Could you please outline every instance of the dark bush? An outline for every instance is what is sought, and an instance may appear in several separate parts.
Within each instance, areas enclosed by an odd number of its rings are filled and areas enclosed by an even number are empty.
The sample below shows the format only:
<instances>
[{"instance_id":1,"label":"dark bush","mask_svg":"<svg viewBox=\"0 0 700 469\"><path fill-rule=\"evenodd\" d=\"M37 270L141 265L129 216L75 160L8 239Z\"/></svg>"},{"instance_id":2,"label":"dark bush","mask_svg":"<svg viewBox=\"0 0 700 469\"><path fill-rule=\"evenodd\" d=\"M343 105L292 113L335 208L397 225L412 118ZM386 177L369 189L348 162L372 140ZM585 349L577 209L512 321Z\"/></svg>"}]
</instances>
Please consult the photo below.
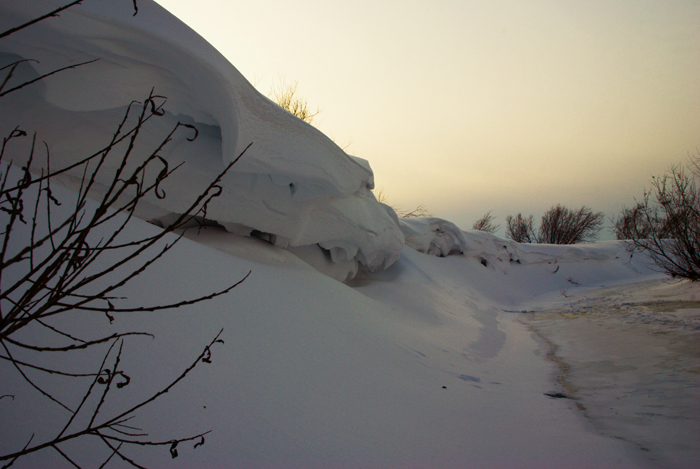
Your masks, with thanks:
<instances>
[{"instance_id":1,"label":"dark bush","mask_svg":"<svg viewBox=\"0 0 700 469\"><path fill-rule=\"evenodd\" d=\"M700 176L700 154L690 158L688 167L680 165L673 166L664 175L652 178L652 188L644 193L642 200L637 202L634 208L623 208L621 216L614 223L614 230L618 239L629 239L632 250L646 251L660 269L671 276L689 279L693 281L700 280L700 194L697 181Z\"/></svg>"},{"instance_id":2,"label":"dark bush","mask_svg":"<svg viewBox=\"0 0 700 469\"><path fill-rule=\"evenodd\" d=\"M495 233L500 227L500 225L494 225L493 222L494 218L491 211L489 211L484 215L472 225L472 229L484 232L491 233Z\"/></svg>"},{"instance_id":3,"label":"dark bush","mask_svg":"<svg viewBox=\"0 0 700 469\"><path fill-rule=\"evenodd\" d=\"M520 212L514 217L510 215L506 217L506 236L515 241L521 243L531 243L537 240L533 228L533 217L531 214L528 218L524 218Z\"/></svg>"},{"instance_id":4,"label":"dark bush","mask_svg":"<svg viewBox=\"0 0 700 469\"><path fill-rule=\"evenodd\" d=\"M514 217L509 215L506 219L507 224L506 235L517 242L526 243L536 242L546 244L573 244L591 241L595 240L602 227L604 216L602 212L593 212L590 208L583 206L577 210L570 209L557 204L549 209L542 217L536 236L533 225L533 217L525 218L519 213Z\"/></svg>"},{"instance_id":5,"label":"dark bush","mask_svg":"<svg viewBox=\"0 0 700 469\"><path fill-rule=\"evenodd\" d=\"M559 205L551 208L543 215L538 233L537 239L538 243L553 244L573 244L591 241L595 240L602 227L604 216L602 212L593 212L590 208L583 206L577 210L573 210Z\"/></svg>"},{"instance_id":6,"label":"dark bush","mask_svg":"<svg viewBox=\"0 0 700 469\"><path fill-rule=\"evenodd\" d=\"M614 225L612 230L618 240L647 239L652 236L655 232L662 238L667 238L669 234L667 225L659 213L658 207L649 207L642 203L638 203L633 207L623 207L620 217L612 220ZM646 213L647 209L651 209L650 213Z\"/></svg>"}]
</instances>

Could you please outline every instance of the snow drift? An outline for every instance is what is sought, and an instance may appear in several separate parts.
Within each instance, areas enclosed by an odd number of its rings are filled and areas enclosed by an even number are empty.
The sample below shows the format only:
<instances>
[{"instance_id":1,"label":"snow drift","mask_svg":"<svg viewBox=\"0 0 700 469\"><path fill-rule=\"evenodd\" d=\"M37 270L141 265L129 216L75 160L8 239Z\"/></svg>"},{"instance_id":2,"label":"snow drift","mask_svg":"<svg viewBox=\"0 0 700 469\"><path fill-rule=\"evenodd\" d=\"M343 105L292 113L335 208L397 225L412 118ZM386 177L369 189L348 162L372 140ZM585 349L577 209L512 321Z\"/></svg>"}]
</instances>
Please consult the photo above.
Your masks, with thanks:
<instances>
[{"instance_id":1,"label":"snow drift","mask_svg":"<svg viewBox=\"0 0 700 469\"><path fill-rule=\"evenodd\" d=\"M697 440L697 346L674 350L676 337L665 328L648 342L657 350L660 336L670 339L652 387L629 386L620 397L614 383L633 367L646 374L645 362L619 367L617 332L633 314L654 321L661 297L668 305L663 319L678 321L680 305L696 318L700 296L697 286L665 285L666 277L649 270L647 256L630 254L622 241L573 246L522 245L481 232L463 232L449 221L433 218L402 220L371 196L372 173L365 161L347 155L314 129L282 111L258 93L213 48L151 1L139 0L140 14L132 19L129 1L92 1L0 43L3 65L24 57L40 59L17 70L12 83L73 63L99 58L98 62L53 76L1 99L0 130L6 135L17 124L50 143L53 165L65 165L105 144L132 99L143 99L153 87L168 98L166 115L150 121L138 143L144 154L152 150L178 121L198 126L200 138L188 143L188 132L178 133L163 155L187 165L168 179L167 198L153 201L139 214L146 219L169 217L250 143L254 144L224 182L224 194L210 206L209 216L227 228L187 232L199 243L185 241L118 293L130 304L159 304L211 293L254 271L233 293L192 308L116 316L114 323L88 312L56 316L53 325L79 336L143 330L156 337L128 342L121 364L133 381L103 414L163 387L223 328L225 343L215 350L212 365L203 366L133 421L159 440L212 429L201 451L182 444L180 458L171 461L170 452L137 447L128 454L148 467L345 468L423 468L696 467L700 451ZM65 422L66 413L31 386L7 360L0 360L2 390L0 454L8 454ZM49 11L58 2L38 1L0 3L0 28ZM88 443L62 446L85 467L97 466L111 456L105 447ZM65 467L70 464L57 452L48 448L17 462L18 467ZM536 335L531 331L571 327L565 321L578 321L586 339ZM141 239L158 228L133 219L125 236ZM563 400L563 381L580 387L579 395ZM342 285L308 266L344 280L364 266L354 280ZM12 148L12 158L19 163L29 148ZM84 359L90 370L99 369L101 356ZM59 200L71 200L70 191L55 187ZM644 291L641 304L625 285ZM79 184L73 175L63 179L68 186ZM56 383L64 395L76 389ZM593 377L579 378L577 367ZM629 339L638 342L643 329Z\"/></svg>"},{"instance_id":2,"label":"snow drift","mask_svg":"<svg viewBox=\"0 0 700 469\"><path fill-rule=\"evenodd\" d=\"M20 67L8 86L68 65L100 59L93 63L62 72L4 98L3 106L24 110L18 123L16 112L3 112L0 118L0 132L5 135L18 124L50 144L53 161L70 162L97 150L109 140L129 102L145 99L151 90L167 99L165 115L143 129L139 142L144 150L155 147L178 121L198 127L200 137L192 144L185 139L191 135L179 135L161 152L171 163L186 163L168 179L169 196L162 200L152 198L138 216L149 220L181 212L186 204L249 145L253 144L223 181L223 193L210 204L208 216L232 232L248 236L255 233L279 247L300 247L298 255L327 258L335 267L327 272L342 280L353 277L360 266L372 272L395 263L404 242L401 230L370 192L375 183L368 161L348 155L318 130L296 118L256 91L220 53L185 25L151 0L140 0L136 17L130 2L89 2L61 13L60 20L51 18L4 39L0 45L0 66L21 59L32 59ZM0 27L3 31L55 8L63 3L47 0L31 2L4 2L0 7ZM10 155L17 163L28 156L26 149ZM76 188L78 174L63 181Z\"/></svg>"}]
</instances>

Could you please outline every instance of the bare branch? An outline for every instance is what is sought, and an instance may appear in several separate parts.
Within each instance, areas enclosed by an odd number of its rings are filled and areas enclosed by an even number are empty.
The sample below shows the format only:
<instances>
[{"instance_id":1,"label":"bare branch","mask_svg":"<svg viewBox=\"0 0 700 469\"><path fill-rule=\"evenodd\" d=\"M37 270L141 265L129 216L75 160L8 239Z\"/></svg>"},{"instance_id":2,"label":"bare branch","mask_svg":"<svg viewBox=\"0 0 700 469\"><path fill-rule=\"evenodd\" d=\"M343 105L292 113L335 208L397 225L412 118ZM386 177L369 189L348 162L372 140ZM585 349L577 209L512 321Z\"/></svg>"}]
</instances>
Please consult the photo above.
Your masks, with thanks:
<instances>
[{"instance_id":1,"label":"bare branch","mask_svg":"<svg viewBox=\"0 0 700 469\"><path fill-rule=\"evenodd\" d=\"M61 402L59 401L35 383L26 375L12 355L4 341L0 339L0 343L4 349L10 361L25 381L38 391L43 395L63 408L69 412L74 413L71 409ZM0 461L4 458L0 457Z\"/></svg>"},{"instance_id":2,"label":"bare branch","mask_svg":"<svg viewBox=\"0 0 700 469\"><path fill-rule=\"evenodd\" d=\"M221 329L194 362L189 366L175 379L165 387L148 398L100 424L95 424L99 409L104 402L110 390L110 386L113 381L121 372L113 371L109 376L99 404L92 412L91 422L84 429L71 433L65 433L78 413L85 403L95 384L100 382L98 376L86 393L80 405L59 435L50 441L30 447L29 443L20 451L0 456L0 460L14 460L21 456L33 453L50 447L57 449L57 445L73 439L88 435L98 436L117 454L124 459L119 450L119 446L115 447L107 442L111 441L129 445L148 446L170 446L172 451L178 443L198 440L194 447L201 446L208 431L192 436L164 441L155 441L131 439L105 434L104 430L112 430L119 435L124 433L113 427L122 427L124 421L129 419L132 414L139 409L148 405L170 390L187 376L203 359L211 354L211 348L215 343L224 342L219 338L224 329ZM121 345L115 361L114 371L118 368ZM132 461L125 459L136 467L142 467ZM112 348L109 349L103 361L103 365ZM173 457L177 456L176 451Z\"/></svg>"},{"instance_id":3,"label":"bare branch","mask_svg":"<svg viewBox=\"0 0 700 469\"><path fill-rule=\"evenodd\" d=\"M20 342L8 337L4 338L5 341L19 347L40 352L64 352L82 349L85 349L92 346L110 341L110 340L119 339L130 336L147 336L154 338L153 334L142 332L128 332L126 333L115 333L109 336L93 340L67 346L61 347L34 346Z\"/></svg>"},{"instance_id":4,"label":"bare branch","mask_svg":"<svg viewBox=\"0 0 700 469\"><path fill-rule=\"evenodd\" d=\"M4 351L0 359L10 362L20 377L47 399L70 412L58 436L33 445L33 435L21 450L0 456L8 468L18 457L52 448L73 466L78 467L63 442L87 436L97 436L111 451L103 466L116 456L133 467L143 467L123 454L124 445L167 446L172 457L177 457L177 444L192 441L195 449L203 444L206 433L164 441L149 440L147 432L126 424L138 410L153 402L183 380L200 363L212 363L212 344L222 342L219 332L191 365L160 391L112 417L105 415L106 402L132 379L120 366L125 337L141 335L153 336L145 332L114 333L91 339L81 337L68 329L51 325L46 319L72 310L103 314L111 323L117 314L127 312L148 312L193 305L226 294L249 277L250 273L223 290L169 304L115 307L112 301L123 298L114 293L160 260L181 237L166 243L164 237L192 220L206 217L209 203L222 193L222 178L251 146L246 147L173 222L154 235L127 241L122 240L138 205L147 197L165 198L164 182L180 165L173 167L162 151L175 138L177 130L188 131L187 140L192 142L199 134L195 126L178 122L152 152L138 151L139 161L134 154L145 126L152 118L165 115L166 98L152 91L144 101L130 103L109 142L96 152L64 167L52 169L49 145L45 142L46 158L45 166L35 163L36 133L25 166L0 173L0 209L5 213L0 252L0 342ZM74 351L90 349L101 344L110 344L97 371L67 370L60 366L44 366L34 353L28 353L17 359L21 350L44 354L63 354L69 358ZM52 389L52 380L32 381L35 372L72 378L85 389L75 410L58 400ZM82 176L75 200L70 202L66 217L54 211L61 203L51 190L52 179L69 171ZM95 60L65 66L13 87L11 81L20 65L30 60L19 60L0 69L7 72L0 83L0 98L63 71L90 64ZM14 334L33 323L60 340L59 345L50 345L25 335L20 339ZM69 3L31 21L0 34L1 39L83 2L79 0ZM3 140L0 156L1 162L12 141L28 134L17 126ZM87 196L94 196L96 183L104 186L94 208ZM10 279L1 277L11 267L15 278ZM133 0L134 15L138 13L137 1ZM121 254L108 259L105 253Z\"/></svg>"},{"instance_id":5,"label":"bare branch","mask_svg":"<svg viewBox=\"0 0 700 469\"><path fill-rule=\"evenodd\" d=\"M0 92L0 97L4 96L12 92L16 91L50 76L65 70L72 69L95 62L100 59L92 60L64 67L52 71L16 86L7 90Z\"/></svg>"},{"instance_id":6,"label":"bare branch","mask_svg":"<svg viewBox=\"0 0 700 469\"><path fill-rule=\"evenodd\" d=\"M76 0L72 2L56 9L46 14L33 19L23 24L0 33L0 39L10 35L28 27L32 25L52 17L57 17L60 12L79 4L80 4L85 0Z\"/></svg>"}]
</instances>

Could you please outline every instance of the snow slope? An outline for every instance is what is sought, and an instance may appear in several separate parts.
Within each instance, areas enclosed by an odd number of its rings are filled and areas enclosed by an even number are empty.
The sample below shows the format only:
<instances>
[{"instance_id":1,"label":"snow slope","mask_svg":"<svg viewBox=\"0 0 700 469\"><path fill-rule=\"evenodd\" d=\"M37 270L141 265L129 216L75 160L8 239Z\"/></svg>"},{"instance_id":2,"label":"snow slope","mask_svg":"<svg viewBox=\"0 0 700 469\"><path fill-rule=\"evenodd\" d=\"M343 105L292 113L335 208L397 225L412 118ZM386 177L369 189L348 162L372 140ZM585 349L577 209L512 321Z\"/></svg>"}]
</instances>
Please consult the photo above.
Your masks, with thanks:
<instances>
[{"instance_id":1,"label":"snow slope","mask_svg":"<svg viewBox=\"0 0 700 469\"><path fill-rule=\"evenodd\" d=\"M167 451L129 450L128 454L148 467L293 467L451 468L468 467L646 467L646 454L630 443L601 435L577 413L572 401L545 396L561 389L551 380L556 368L544 359L547 348L506 309L519 307L517 299L532 299L566 282L564 268L612 283L648 278L616 259L600 255L612 247L591 245L575 260L562 249L563 267L554 274L548 261L485 267L477 256L432 257L405 247L399 260L384 272L357 278L350 287L292 260L292 254L268 244L210 228L204 231L208 244L239 248L257 262L217 251L198 243L183 241L173 253L122 292L129 302L151 304L207 292L224 286L252 270L252 276L230 294L189 310L119 316L112 326L105 318L77 314L54 322L84 336L131 330L151 331L156 338L129 340L121 365L133 380L106 413L158 388L175 376L222 327L225 344L213 348L213 364L201 367L156 404L140 412L134 424L156 437L166 438L212 429L204 446L195 450L183 444L178 458L171 461ZM12 422L12 432L3 427L2 451L24 444L35 427L18 419L29 405L45 420L60 422L66 415L43 401L4 363L0 369L4 392L16 396L14 403L3 403L3 422ZM86 465L108 454L83 441L83 446L67 444L62 447ZM16 467L61 467L61 457L48 451L16 463ZM130 233L135 236L158 228L136 221ZM552 247L541 259L556 253Z\"/></svg>"},{"instance_id":2,"label":"snow slope","mask_svg":"<svg viewBox=\"0 0 700 469\"><path fill-rule=\"evenodd\" d=\"M53 324L85 337L121 331L148 331L156 337L128 339L121 366L133 379L102 411L107 416L150 394L176 377L221 329L224 343L212 347L212 364L200 364L189 377L150 406L140 410L132 423L162 441L209 430L204 447L182 444L176 460L165 449L132 448L124 451L147 467L334 468L426 468L693 467L700 457L695 435L698 407L683 407L691 422L647 418L641 422L605 415L606 398L615 397L610 389L595 388L595 376L562 372L568 362L578 371L598 347L615 344L615 336L587 333L585 345L556 348L571 339L555 312L599 304L599 321L609 332L615 303L596 303L596 291L632 291L633 285L661 285L666 278L650 269L644 256L631 256L620 241L574 246L521 245L483 233L465 231L441 219L400 220L371 196L372 176L367 163L344 154L319 132L284 113L254 91L214 49L151 1L140 0L138 16L131 18L130 2L91 2L0 44L5 56L42 58L17 73L17 80L70 61L102 57L99 62L59 75L0 100L2 133L17 123L36 130L51 144L53 165L65 164L108 138L127 101L146 95L153 85L169 98L166 114L143 135L143 146L153 146L177 120L197 124L201 137L189 145L184 134L171 145L167 158L187 163L186 171L170 180L165 201L154 200L140 215L148 220L175 212L251 140L254 144L224 183L225 192L209 212L223 227L188 232L172 252L120 292L126 305L157 304L206 294L229 285L251 271L251 276L231 293L195 307L144 314L121 314L112 325L105 317L73 312L56 318ZM0 399L0 455L51 435L66 420L66 413L37 393L4 361L0 361L0 394L15 397ZM98 442L83 440L60 446L82 466L97 467L109 454ZM33 1L0 5L2 26L57 2ZM17 461L13 467L69 467L58 453L49 449ZM698 402L692 366L685 372L682 402ZM683 286L666 294L666 300L698 301L698 288ZM58 380L47 383L63 398L77 400L77 385ZM136 239L159 228L135 219L126 235ZM72 365L95 369L103 357L83 353ZM650 405L673 407L673 399L660 395ZM572 392L571 383L583 390L575 399L550 397ZM679 351L673 358L697 364L697 356ZM648 300L653 290L647 287L633 297ZM69 201L72 193L56 187L56 196ZM16 162L27 153L13 148ZM269 241L247 236L254 230ZM681 444L668 446L668 434ZM62 180L70 189L76 181Z\"/></svg>"}]
</instances>

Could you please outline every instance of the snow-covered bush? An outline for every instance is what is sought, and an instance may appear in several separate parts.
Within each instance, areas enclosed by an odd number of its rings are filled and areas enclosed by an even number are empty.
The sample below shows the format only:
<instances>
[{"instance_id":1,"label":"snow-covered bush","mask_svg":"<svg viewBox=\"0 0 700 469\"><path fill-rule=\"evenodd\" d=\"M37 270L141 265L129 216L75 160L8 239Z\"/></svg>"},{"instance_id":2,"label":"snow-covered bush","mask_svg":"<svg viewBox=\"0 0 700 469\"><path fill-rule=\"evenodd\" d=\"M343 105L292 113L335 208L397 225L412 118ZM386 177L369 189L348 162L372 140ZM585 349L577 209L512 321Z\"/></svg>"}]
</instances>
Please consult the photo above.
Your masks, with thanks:
<instances>
[{"instance_id":1,"label":"snow-covered bush","mask_svg":"<svg viewBox=\"0 0 700 469\"><path fill-rule=\"evenodd\" d=\"M665 174L652 178L652 188L645 192L641 200L632 208L623 208L621 216L614 221L614 230L618 239L630 239L632 248L646 251L661 270L674 277L686 278L695 281L700 280L700 189L697 182L700 177L700 154L691 158L687 167L680 165L673 166Z\"/></svg>"}]
</instances>

